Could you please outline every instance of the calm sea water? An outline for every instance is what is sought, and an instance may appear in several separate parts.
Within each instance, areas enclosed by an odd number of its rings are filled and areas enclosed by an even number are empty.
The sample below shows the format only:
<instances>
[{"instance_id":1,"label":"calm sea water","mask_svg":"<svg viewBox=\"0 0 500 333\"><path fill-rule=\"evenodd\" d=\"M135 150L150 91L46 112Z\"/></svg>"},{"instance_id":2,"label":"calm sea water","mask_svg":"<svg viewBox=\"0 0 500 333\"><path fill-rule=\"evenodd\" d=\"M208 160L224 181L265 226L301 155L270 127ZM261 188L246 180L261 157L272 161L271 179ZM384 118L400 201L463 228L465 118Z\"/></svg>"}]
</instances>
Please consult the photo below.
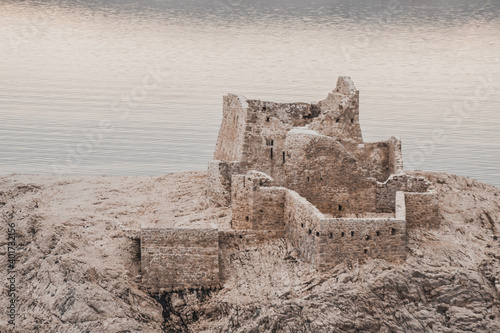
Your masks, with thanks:
<instances>
[{"instance_id":1,"label":"calm sea water","mask_svg":"<svg viewBox=\"0 0 500 333\"><path fill-rule=\"evenodd\" d=\"M245 1L241 0L167 1L0 1L0 174L21 173L58 174L156 175L183 170L203 170L212 156L221 119L223 95L233 91L251 98L285 102L298 101L317 102L334 88L338 75L350 75L360 92L361 120L365 141L386 139L394 134L402 136L406 169L445 171L473 177L500 187L500 6L494 1L345 1Z\"/></svg>"}]
</instances>

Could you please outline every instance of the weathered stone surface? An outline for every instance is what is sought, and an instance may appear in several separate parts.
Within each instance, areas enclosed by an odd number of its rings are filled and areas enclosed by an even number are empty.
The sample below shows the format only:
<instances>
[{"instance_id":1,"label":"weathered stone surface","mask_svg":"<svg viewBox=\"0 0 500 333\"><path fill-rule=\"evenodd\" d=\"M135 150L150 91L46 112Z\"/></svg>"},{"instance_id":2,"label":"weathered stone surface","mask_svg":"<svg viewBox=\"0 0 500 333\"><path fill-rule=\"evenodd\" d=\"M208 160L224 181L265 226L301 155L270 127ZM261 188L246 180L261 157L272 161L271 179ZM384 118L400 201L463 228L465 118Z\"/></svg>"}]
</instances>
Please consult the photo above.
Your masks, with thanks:
<instances>
[{"instance_id":1,"label":"weathered stone surface","mask_svg":"<svg viewBox=\"0 0 500 333\"><path fill-rule=\"evenodd\" d=\"M438 213L438 208L439 202L437 194L434 190L423 193L411 192L405 192L405 200L408 228L427 228L436 227L439 222Z\"/></svg>"},{"instance_id":2,"label":"weathered stone surface","mask_svg":"<svg viewBox=\"0 0 500 333\"><path fill-rule=\"evenodd\" d=\"M500 189L467 178L439 173L410 174L415 178L423 176L433 182L439 199L438 208L439 223L431 229L421 228L407 230L408 248L406 262L398 263L368 258L342 263L325 272L318 271L302 258L290 243L265 232L228 230L227 217L217 217L229 213L225 207L204 206L206 173L186 173L157 177L84 177L12 176L0 178L1 223L0 228L0 272L6 272L6 222L15 222L17 226L19 256L18 260L19 312L16 332L223 332L488 332L500 332L500 281ZM120 227L138 228L141 223L154 220L156 214L170 221L168 225L186 226L194 219L209 221L219 224L219 248L224 249L220 269L224 274L224 287L220 290L194 290L151 297L141 285L138 242L127 237ZM4 315L0 315L0 332L12 332ZM8 300L4 292L0 298L0 307L6 308Z\"/></svg>"},{"instance_id":3,"label":"weathered stone surface","mask_svg":"<svg viewBox=\"0 0 500 333\"><path fill-rule=\"evenodd\" d=\"M141 270L143 283L150 292L158 292L182 290L193 288L202 288L207 289L219 287L219 248L218 229L178 228L141 228Z\"/></svg>"}]
</instances>

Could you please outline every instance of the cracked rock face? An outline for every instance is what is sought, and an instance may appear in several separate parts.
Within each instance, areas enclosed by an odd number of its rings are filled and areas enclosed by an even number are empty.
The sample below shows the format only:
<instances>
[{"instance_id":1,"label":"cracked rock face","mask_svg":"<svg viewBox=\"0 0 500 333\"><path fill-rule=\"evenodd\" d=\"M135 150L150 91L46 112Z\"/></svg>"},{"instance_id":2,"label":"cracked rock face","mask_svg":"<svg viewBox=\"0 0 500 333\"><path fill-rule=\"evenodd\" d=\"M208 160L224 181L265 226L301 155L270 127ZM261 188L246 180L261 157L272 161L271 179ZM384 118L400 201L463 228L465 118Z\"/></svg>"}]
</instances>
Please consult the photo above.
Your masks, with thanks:
<instances>
[{"instance_id":1,"label":"cracked rock face","mask_svg":"<svg viewBox=\"0 0 500 333\"><path fill-rule=\"evenodd\" d=\"M0 332L333 332L500 332L499 294L500 290L500 189L463 177L438 173L418 173L436 184L440 202L440 223L437 229L408 229L408 257L405 263L398 265L379 260L344 263L325 273L318 273L299 258L295 249L283 239L269 242L260 247L243 247L236 249L226 259L229 274L222 290L188 290L184 292L151 295L140 283L139 245L123 229L133 229L143 222L171 223L188 226L199 221L210 221L224 228L229 222L228 209L216 206L206 198L205 172L192 172L158 177L72 177L12 176L0 178L0 276L5 284L7 265L7 221L16 223L18 263L16 277L18 296L16 326L8 325L6 314L0 314ZM6 308L9 300L4 289L0 298L0 307Z\"/></svg>"}]
</instances>

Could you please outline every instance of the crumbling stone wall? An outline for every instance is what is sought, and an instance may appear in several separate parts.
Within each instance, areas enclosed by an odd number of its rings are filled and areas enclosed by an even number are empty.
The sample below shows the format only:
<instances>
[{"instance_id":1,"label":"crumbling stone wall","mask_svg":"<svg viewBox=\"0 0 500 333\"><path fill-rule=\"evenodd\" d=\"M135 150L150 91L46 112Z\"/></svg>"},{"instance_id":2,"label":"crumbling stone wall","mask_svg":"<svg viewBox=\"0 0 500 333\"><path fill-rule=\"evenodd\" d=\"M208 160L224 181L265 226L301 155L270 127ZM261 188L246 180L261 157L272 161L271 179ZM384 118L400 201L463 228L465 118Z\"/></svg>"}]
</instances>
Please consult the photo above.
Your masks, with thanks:
<instances>
[{"instance_id":1,"label":"crumbling stone wall","mask_svg":"<svg viewBox=\"0 0 500 333\"><path fill-rule=\"evenodd\" d=\"M359 94L349 77L338 77L337 86L333 92L329 93L326 99L319 102L318 105L322 111L322 115L315 122L311 124L310 129L315 130L324 135L334 137L340 140L346 147L350 151L354 151L358 145L363 143L362 133L359 121Z\"/></svg>"},{"instance_id":2,"label":"crumbling stone wall","mask_svg":"<svg viewBox=\"0 0 500 333\"><path fill-rule=\"evenodd\" d=\"M352 213L357 214L364 212L376 212L376 179L367 178L365 170L361 168L356 159L334 138L318 134L313 131L303 130L293 130L287 135L286 147L288 159L286 163L287 187L297 192L313 204L323 213L334 216L341 216Z\"/></svg>"},{"instance_id":3,"label":"crumbling stone wall","mask_svg":"<svg viewBox=\"0 0 500 333\"><path fill-rule=\"evenodd\" d=\"M402 173L392 175L383 183L377 183L376 198L376 208L377 212L394 212L394 204L397 191L414 192L425 192L431 189L432 183L428 182L424 177L415 177Z\"/></svg>"},{"instance_id":4,"label":"crumbling stone wall","mask_svg":"<svg viewBox=\"0 0 500 333\"><path fill-rule=\"evenodd\" d=\"M214 156L214 160L220 160L228 162L237 161L241 161L243 156L243 148L246 126L246 120L248 104L246 102L242 97L236 95L230 94L223 98L223 118L216 145Z\"/></svg>"},{"instance_id":5,"label":"crumbling stone wall","mask_svg":"<svg viewBox=\"0 0 500 333\"><path fill-rule=\"evenodd\" d=\"M286 189L282 187L271 187L273 180L262 172L251 171L244 175L234 175L232 185L232 227L236 230L262 230L275 231L283 233L285 228L283 215L285 202L285 193Z\"/></svg>"},{"instance_id":6,"label":"crumbling stone wall","mask_svg":"<svg viewBox=\"0 0 500 333\"><path fill-rule=\"evenodd\" d=\"M388 151L389 155L389 174L398 174L404 172L403 167L403 157L401 144L401 140L395 137L391 137L388 141L389 149Z\"/></svg>"},{"instance_id":7,"label":"crumbling stone wall","mask_svg":"<svg viewBox=\"0 0 500 333\"><path fill-rule=\"evenodd\" d=\"M423 193L413 192L405 192L406 215L408 226L408 228L428 228L437 227L439 222L439 208L438 206L439 202L437 193L434 189Z\"/></svg>"},{"instance_id":8,"label":"crumbling stone wall","mask_svg":"<svg viewBox=\"0 0 500 333\"><path fill-rule=\"evenodd\" d=\"M225 206L229 205L231 200L231 175L228 168L228 163L218 160L214 160L209 163L207 173L207 193L210 198L215 202L220 205Z\"/></svg>"},{"instance_id":9,"label":"crumbling stone wall","mask_svg":"<svg viewBox=\"0 0 500 333\"><path fill-rule=\"evenodd\" d=\"M388 141L382 141L378 142L360 144L353 154L355 155L360 167L367 171L367 177L374 178L380 182L384 182L390 176L389 157L389 146Z\"/></svg>"},{"instance_id":10,"label":"crumbling stone wall","mask_svg":"<svg viewBox=\"0 0 500 333\"><path fill-rule=\"evenodd\" d=\"M231 201L231 189L232 175L241 173L242 171L239 162L228 162L217 160L209 162L207 176L207 194L213 201L222 206L228 206Z\"/></svg>"},{"instance_id":11,"label":"crumbling stone wall","mask_svg":"<svg viewBox=\"0 0 500 333\"><path fill-rule=\"evenodd\" d=\"M285 204L285 210L284 212L286 228L286 235L291 242L298 250L301 256L313 265L318 265L319 259L319 252L316 235L321 232L321 220L324 216L321 212L304 198L294 191L287 189Z\"/></svg>"},{"instance_id":12,"label":"crumbling stone wall","mask_svg":"<svg viewBox=\"0 0 500 333\"><path fill-rule=\"evenodd\" d=\"M141 229L141 269L144 285L152 292L173 291L194 288L214 288L219 286L219 247L218 230L214 228L198 229L166 228L146 228Z\"/></svg>"},{"instance_id":13,"label":"crumbling stone wall","mask_svg":"<svg viewBox=\"0 0 500 333\"><path fill-rule=\"evenodd\" d=\"M253 169L261 171L271 176L278 185L284 185L284 162L286 158L284 154L284 146L287 133L295 126L304 126L310 123L313 119L319 115L320 110L315 104L299 103L282 103L264 102L256 100L247 100L249 104L243 157L243 161L248 169Z\"/></svg>"}]
</instances>

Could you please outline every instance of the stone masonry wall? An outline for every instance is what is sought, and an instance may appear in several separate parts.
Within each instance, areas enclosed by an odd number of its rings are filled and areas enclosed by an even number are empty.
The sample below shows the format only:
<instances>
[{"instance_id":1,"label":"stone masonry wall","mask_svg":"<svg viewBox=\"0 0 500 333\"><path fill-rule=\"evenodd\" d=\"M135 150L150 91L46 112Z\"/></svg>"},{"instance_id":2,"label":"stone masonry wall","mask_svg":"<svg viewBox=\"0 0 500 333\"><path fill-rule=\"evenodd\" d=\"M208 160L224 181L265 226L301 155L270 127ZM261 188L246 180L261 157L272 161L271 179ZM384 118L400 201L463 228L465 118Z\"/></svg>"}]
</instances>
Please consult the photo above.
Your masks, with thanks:
<instances>
[{"instance_id":1,"label":"stone masonry wall","mask_svg":"<svg viewBox=\"0 0 500 333\"><path fill-rule=\"evenodd\" d=\"M246 102L242 97L230 94L223 97L223 117L216 145L214 156L213 160L220 160L228 162L237 161L241 161L243 156L245 129L246 131L246 121L248 104Z\"/></svg>"},{"instance_id":2,"label":"stone masonry wall","mask_svg":"<svg viewBox=\"0 0 500 333\"><path fill-rule=\"evenodd\" d=\"M231 226L236 230L248 230L252 229L254 199L253 191L254 193L254 187L253 180L247 179L246 175L233 175L232 180L231 194L232 198L231 202L232 214Z\"/></svg>"},{"instance_id":3,"label":"stone masonry wall","mask_svg":"<svg viewBox=\"0 0 500 333\"><path fill-rule=\"evenodd\" d=\"M286 195L285 214L285 219L287 227L287 236L294 246L298 249L301 256L319 269L325 270L345 261L354 261L365 258L377 258L392 261L406 260L406 237L405 205L403 192L398 193L396 203L397 211L396 218L362 218L358 219L326 218L310 203L296 192L288 190Z\"/></svg>"},{"instance_id":4,"label":"stone masonry wall","mask_svg":"<svg viewBox=\"0 0 500 333\"><path fill-rule=\"evenodd\" d=\"M256 191L254 193L254 202L251 229L254 230L263 230L279 232L284 236L285 229L284 210L286 189L282 187L261 187Z\"/></svg>"},{"instance_id":5,"label":"stone masonry wall","mask_svg":"<svg viewBox=\"0 0 500 333\"><path fill-rule=\"evenodd\" d=\"M373 178L374 178L378 181L383 182L388 178L390 174L389 159L389 145L387 141L380 141L382 142L366 143L358 145L358 149L354 153L358 162L362 168L368 172L367 176Z\"/></svg>"},{"instance_id":6,"label":"stone masonry wall","mask_svg":"<svg viewBox=\"0 0 500 333\"><path fill-rule=\"evenodd\" d=\"M351 213L376 212L376 181L366 177L366 171L361 168L354 157L338 142L333 138L316 134L312 131L292 131L287 135L286 148L288 159L285 166L287 178L287 187L297 192L318 208L323 214L330 214L334 217L339 217Z\"/></svg>"},{"instance_id":7,"label":"stone masonry wall","mask_svg":"<svg viewBox=\"0 0 500 333\"><path fill-rule=\"evenodd\" d=\"M391 137L388 141L389 147L389 170L390 174L398 174L404 172L403 161L402 149L401 144L401 140L395 137Z\"/></svg>"},{"instance_id":8,"label":"stone masonry wall","mask_svg":"<svg viewBox=\"0 0 500 333\"><path fill-rule=\"evenodd\" d=\"M424 193L405 192L406 216L409 229L414 228L432 228L438 226L439 220L438 206L439 202L437 193L434 189Z\"/></svg>"},{"instance_id":9,"label":"stone masonry wall","mask_svg":"<svg viewBox=\"0 0 500 333\"><path fill-rule=\"evenodd\" d=\"M377 183L376 206L378 212L394 212L394 203L397 191L414 192L425 192L433 185L423 177L418 177L418 178L402 173L404 174L397 174L391 175L387 181L383 183Z\"/></svg>"},{"instance_id":10,"label":"stone masonry wall","mask_svg":"<svg viewBox=\"0 0 500 333\"><path fill-rule=\"evenodd\" d=\"M141 233L141 268L143 279L143 283L150 291L156 292L182 290L192 288L214 288L219 286L219 247L218 232L216 228L204 229L194 229L142 228Z\"/></svg>"},{"instance_id":11,"label":"stone masonry wall","mask_svg":"<svg viewBox=\"0 0 500 333\"><path fill-rule=\"evenodd\" d=\"M337 138L341 140L348 150L353 151L357 148L357 145L363 143L362 133L359 121L359 91L356 90L350 78L346 77L339 77L334 91L328 94L326 99L317 103L321 109L323 114L315 123L311 124L310 128L317 131L321 134Z\"/></svg>"},{"instance_id":12,"label":"stone masonry wall","mask_svg":"<svg viewBox=\"0 0 500 333\"><path fill-rule=\"evenodd\" d=\"M284 114L288 115L288 113L294 114L301 111L305 112L306 108L300 108L296 106L288 105L278 105L275 103L260 103L253 101L249 101L250 106L249 111L248 121L245 134L245 147L243 157L243 163L249 167L247 168L261 171L271 176L278 184L282 185L284 178L283 156L285 136L287 132L292 126L285 123L278 117L277 110L281 110Z\"/></svg>"},{"instance_id":13,"label":"stone masonry wall","mask_svg":"<svg viewBox=\"0 0 500 333\"><path fill-rule=\"evenodd\" d=\"M283 188L271 188L269 187L273 182L272 178L261 172L255 171L251 171L243 175L234 175L232 178L231 192L232 198L232 227L236 230L268 230L263 228L270 228L269 230L274 230L283 229L282 224L280 210L283 211L284 197ZM269 188L263 188L268 185Z\"/></svg>"},{"instance_id":14,"label":"stone masonry wall","mask_svg":"<svg viewBox=\"0 0 500 333\"><path fill-rule=\"evenodd\" d=\"M225 206L229 205L231 200L231 176L229 172L227 162L222 161L218 160L214 160L209 163L207 173L207 195L215 202L220 205Z\"/></svg>"},{"instance_id":15,"label":"stone masonry wall","mask_svg":"<svg viewBox=\"0 0 500 333\"><path fill-rule=\"evenodd\" d=\"M213 160L208 164L207 181L207 194L213 201L222 206L229 206L231 202L231 189L232 175L240 173L242 171L239 162L228 162L217 160Z\"/></svg>"},{"instance_id":16,"label":"stone masonry wall","mask_svg":"<svg viewBox=\"0 0 500 333\"><path fill-rule=\"evenodd\" d=\"M286 235L291 242L298 250L301 256L312 264L317 266L319 258L319 252L317 242L317 233L321 232L321 228L320 221L323 216L323 214L304 198L294 191L287 190L285 202L285 211Z\"/></svg>"},{"instance_id":17,"label":"stone masonry wall","mask_svg":"<svg viewBox=\"0 0 500 333\"><path fill-rule=\"evenodd\" d=\"M392 261L405 260L406 256L406 222L403 220L389 219L373 219L321 219L321 231L317 238L317 245L320 252L318 266L322 271L333 267L341 262L350 261L355 261L365 258L377 258Z\"/></svg>"}]
</instances>

